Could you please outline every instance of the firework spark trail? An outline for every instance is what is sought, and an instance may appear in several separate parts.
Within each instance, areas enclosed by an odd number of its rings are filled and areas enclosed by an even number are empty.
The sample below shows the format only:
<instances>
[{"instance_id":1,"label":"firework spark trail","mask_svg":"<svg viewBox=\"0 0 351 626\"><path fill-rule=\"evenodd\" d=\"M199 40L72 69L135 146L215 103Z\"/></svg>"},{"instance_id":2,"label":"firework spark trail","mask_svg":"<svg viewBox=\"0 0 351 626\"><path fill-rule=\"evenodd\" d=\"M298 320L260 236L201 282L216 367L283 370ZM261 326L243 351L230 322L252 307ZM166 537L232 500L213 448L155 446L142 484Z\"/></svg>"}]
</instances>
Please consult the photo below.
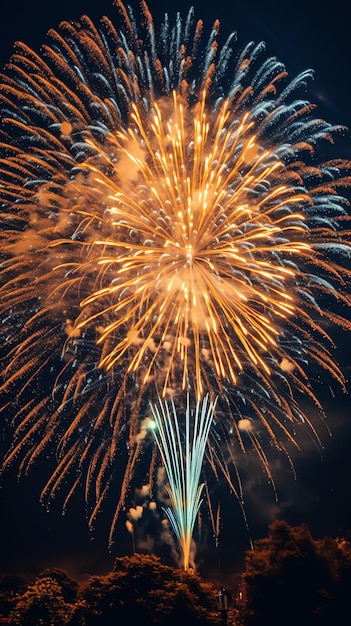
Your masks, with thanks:
<instances>
[{"instance_id":1,"label":"firework spark trail","mask_svg":"<svg viewBox=\"0 0 351 626\"><path fill-rule=\"evenodd\" d=\"M151 404L151 410L155 425L153 432L166 472L169 484L167 489L172 507L164 508L179 541L183 556L183 565L185 570L189 569L192 537L194 527L202 499L203 483L200 483L202 469L209 433L215 410L215 403L211 402L207 394L202 402L198 402L194 410L191 409L188 395L183 425L174 403L163 402L159 399L158 404Z\"/></svg>"},{"instance_id":2,"label":"firework spark trail","mask_svg":"<svg viewBox=\"0 0 351 626\"><path fill-rule=\"evenodd\" d=\"M269 473L263 434L276 449L284 449L286 439L296 446L296 426L305 422L313 438L318 436L299 402L307 397L322 411L309 378L310 371L325 371L344 387L344 377L333 357L328 324L340 324L350 330L350 321L333 310L333 304L349 307L350 241L348 202L338 191L349 184L349 163L337 158L320 164L315 156L321 140L332 141L341 128L314 117L314 107L302 94L313 72L307 71L289 81L285 67L277 59L265 56L263 44L250 43L237 53L233 34L221 48L217 42L219 23L215 22L207 39L202 22L194 22L194 11L170 24L167 17L157 33L145 3L140 21L118 0L121 17L118 29L105 17L98 29L87 16L51 31L40 55L20 43L0 79L1 130L0 135L1 268L0 311L2 326L2 405L13 422L14 438L3 465L19 460L23 472L44 452L56 449L57 469L43 491L43 501L71 483L68 500L84 478L88 500L93 499L91 526L109 489L120 490L110 538L120 511L124 506L139 456L151 454L137 436L150 398L172 397L180 411L185 392L199 402L205 390L218 399L216 424L210 430L209 467L232 485L237 479L237 459L249 440Z\"/></svg>"},{"instance_id":3,"label":"firework spark trail","mask_svg":"<svg viewBox=\"0 0 351 626\"><path fill-rule=\"evenodd\" d=\"M245 121L233 132L226 128L228 102L216 119L214 133L209 142L209 125L204 113L205 91L200 100L200 111L194 110L194 130L189 135L184 126L184 111L174 92L171 122L165 123L158 107L148 136L140 118L133 112L131 118L137 122L137 131L128 128L130 136L127 155L132 163L142 135L148 155L135 161L150 196L145 206L140 206L140 194L123 183L124 189L103 177L94 166L95 184L104 186L107 204L111 197L111 219L114 227L128 223L128 227L146 238L134 242L122 236L115 242L95 241L94 245L105 248L99 265L110 267L116 277L114 285L103 288L81 302L83 307L113 296L112 308L120 316L102 332L101 341L124 326L127 318L130 330L102 361L101 365L111 368L132 346L140 345L129 366L129 371L138 371L152 344L154 355L148 358L148 367L142 383L146 384L167 342L172 356L164 376L163 395L172 387L171 368L179 354L182 370L182 388L186 389L189 370L195 369L195 387L198 398L203 394L202 367L205 335L215 372L221 378L227 377L235 384L237 379L236 370L242 371L244 358L269 372L266 362L258 351L277 344L277 330L267 315L252 308L252 301L263 302L273 315L286 317L293 313L292 298L282 285L296 274L292 268L274 265L263 257L271 252L286 255L311 256L311 246L293 238L301 232L303 217L289 209L305 198L285 186L276 187L256 206L249 204L247 188L239 181L240 170L255 146L254 137L236 154L237 145L248 131ZM268 152L263 152L250 166L247 182L254 180L257 186L283 166ZM107 315L102 303L101 310L79 324L78 329ZM257 284L263 279L267 280L266 292L262 291ZM129 320L137 310L137 320L133 326ZM158 206L155 215L148 215L152 206ZM244 271L255 278L244 281ZM195 146L190 155L186 154L189 144ZM281 243L272 240L277 232L281 238ZM254 244L257 255L252 259L251 248ZM286 231L291 231L291 240L286 241ZM116 151L123 152L123 145L117 145ZM128 290L132 283L134 288L133 295ZM113 168L117 177L119 164ZM111 256L107 255L107 247L111 248ZM270 217L274 210L277 220ZM246 232L239 230L244 223ZM233 344L233 333L238 342ZM84 166L91 171L90 163Z\"/></svg>"}]
</instances>

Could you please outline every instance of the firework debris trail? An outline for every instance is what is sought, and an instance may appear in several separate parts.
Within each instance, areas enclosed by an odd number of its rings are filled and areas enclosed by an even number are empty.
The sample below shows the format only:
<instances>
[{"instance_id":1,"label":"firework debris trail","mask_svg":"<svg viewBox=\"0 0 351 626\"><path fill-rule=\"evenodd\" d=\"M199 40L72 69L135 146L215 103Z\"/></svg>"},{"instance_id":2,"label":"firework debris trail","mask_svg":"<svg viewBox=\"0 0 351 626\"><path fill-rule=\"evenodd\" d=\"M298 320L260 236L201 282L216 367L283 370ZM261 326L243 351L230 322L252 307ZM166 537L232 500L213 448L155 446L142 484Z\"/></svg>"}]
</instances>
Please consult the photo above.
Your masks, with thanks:
<instances>
[{"instance_id":1,"label":"firework debris trail","mask_svg":"<svg viewBox=\"0 0 351 626\"><path fill-rule=\"evenodd\" d=\"M310 380L310 372L324 372L345 388L344 376L334 359L330 325L341 325L350 330L350 322L340 312L350 306L350 240L348 202L339 190L350 185L349 162L334 158L320 164L317 158L320 142L331 142L343 129L319 119L304 92L313 72L307 70L291 80L282 62L266 55L263 42L237 49L234 33L220 46L218 21L207 31L201 20L196 21L193 10L171 24L167 15L157 30L145 2L139 18L118 0L117 27L105 16L96 27L87 16L50 31L40 55L19 42L1 77L0 171L1 233L2 411L12 423L13 439L4 460L4 468L15 462L26 472L41 454L54 451L57 465L42 492L43 503L60 491L65 492L63 508L84 480L91 527L109 490L119 494L111 527L112 543L117 521L135 482L149 481L152 494L158 460L151 435L140 436L141 421L161 399L174 402L179 420L185 419L189 395L195 411L206 393L217 403L202 469L219 481L223 476L241 501L242 491L237 469L238 453L253 448L270 476L268 448L286 451L297 443L300 424L318 441L317 429L304 412L306 397L324 414ZM149 463L143 479L138 474L142 456Z\"/></svg>"}]
</instances>

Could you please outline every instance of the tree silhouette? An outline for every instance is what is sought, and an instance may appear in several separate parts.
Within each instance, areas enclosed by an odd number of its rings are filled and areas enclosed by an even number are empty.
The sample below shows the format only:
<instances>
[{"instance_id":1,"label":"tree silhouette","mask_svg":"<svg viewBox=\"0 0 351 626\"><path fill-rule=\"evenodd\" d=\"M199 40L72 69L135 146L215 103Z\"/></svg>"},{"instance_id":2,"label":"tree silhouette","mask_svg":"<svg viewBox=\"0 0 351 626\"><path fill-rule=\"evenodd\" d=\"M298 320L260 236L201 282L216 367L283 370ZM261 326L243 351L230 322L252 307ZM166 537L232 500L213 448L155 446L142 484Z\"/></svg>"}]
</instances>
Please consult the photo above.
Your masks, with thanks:
<instances>
[{"instance_id":1,"label":"tree silhouette","mask_svg":"<svg viewBox=\"0 0 351 626\"><path fill-rule=\"evenodd\" d=\"M10 614L10 623L22 626L64 626L69 619L72 606L65 602L61 592L61 588L57 582L50 577L40 579L28 586L26 591L19 598Z\"/></svg>"},{"instance_id":2,"label":"tree silhouette","mask_svg":"<svg viewBox=\"0 0 351 626\"><path fill-rule=\"evenodd\" d=\"M203 626L219 624L216 593L211 585L203 582L196 574L163 565L157 557L146 555L135 555L131 557L124 557L116 559L114 571L106 576L97 576L92 578L85 592L87 626L114 626L118 623L136 623L140 626L157 625L177 626L190 623L194 626Z\"/></svg>"},{"instance_id":3,"label":"tree silhouette","mask_svg":"<svg viewBox=\"0 0 351 626\"><path fill-rule=\"evenodd\" d=\"M342 615L348 605L346 589L350 590L351 574L351 547L349 542L325 538L319 541L314 540L307 525L292 527L283 521L275 521L269 528L269 536L256 542L254 550L247 552L243 577L245 602L242 612L242 616L247 626L257 626L266 623L272 626L281 626L282 622L287 626L330 626L331 622L335 623L336 614Z\"/></svg>"},{"instance_id":4,"label":"tree silhouette","mask_svg":"<svg viewBox=\"0 0 351 626\"><path fill-rule=\"evenodd\" d=\"M0 617L8 617L9 614L16 600L16 597L19 592L26 587L26 581L24 577L19 575L13 574L1 576L0 585Z\"/></svg>"},{"instance_id":5,"label":"tree silhouette","mask_svg":"<svg viewBox=\"0 0 351 626\"><path fill-rule=\"evenodd\" d=\"M63 598L66 603L73 603L77 600L78 587L78 583L72 578L68 575L66 571L58 568L48 568L43 571L36 577L36 582L43 578L50 578L56 581L60 587Z\"/></svg>"}]
</instances>

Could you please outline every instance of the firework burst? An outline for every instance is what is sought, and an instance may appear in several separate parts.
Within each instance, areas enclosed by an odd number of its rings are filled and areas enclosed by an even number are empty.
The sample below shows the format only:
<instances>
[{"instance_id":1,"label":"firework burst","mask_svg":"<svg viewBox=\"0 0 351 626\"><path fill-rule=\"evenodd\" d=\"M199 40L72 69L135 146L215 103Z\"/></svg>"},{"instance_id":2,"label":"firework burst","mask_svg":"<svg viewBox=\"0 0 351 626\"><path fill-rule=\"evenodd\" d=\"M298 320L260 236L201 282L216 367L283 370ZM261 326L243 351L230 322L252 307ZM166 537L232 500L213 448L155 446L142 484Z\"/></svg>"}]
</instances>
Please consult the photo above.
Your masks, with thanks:
<instances>
[{"instance_id":1,"label":"firework burst","mask_svg":"<svg viewBox=\"0 0 351 626\"><path fill-rule=\"evenodd\" d=\"M186 391L197 404L207 389L213 398L219 395L216 423L207 457L213 472L223 473L232 487L236 477L236 450L245 450L244 439L248 436L269 473L262 441L251 425L256 419L278 449L287 437L293 444L295 424L308 421L297 399L306 394L321 409L308 378L311 369L324 369L343 386L344 378L333 358L327 326L330 322L351 328L349 322L332 308L331 301L350 306L348 289L350 245L348 203L337 189L348 186L348 162L336 159L318 164L314 147L343 130L317 118L304 93L310 70L289 81L285 67L276 59L265 56L263 44L251 44L236 52L233 34L220 48L217 42L219 23L215 22L206 39L201 21L195 22L193 11L170 25L167 15L157 33L145 2L140 24L119 0L120 27L103 17L99 29L84 15L77 24L63 22L57 31L51 31L40 55L19 43L1 78L1 299L3 378L1 389L4 409L13 417L14 438L4 465L18 458L25 471L47 448L56 450L57 467L43 490L43 501L69 482L68 501L84 476L88 500L92 494L91 525L111 485L121 481L111 538L141 452L147 453L146 441L138 436L149 398L171 397L181 405ZM152 452L148 479L152 484L157 458Z\"/></svg>"}]
</instances>

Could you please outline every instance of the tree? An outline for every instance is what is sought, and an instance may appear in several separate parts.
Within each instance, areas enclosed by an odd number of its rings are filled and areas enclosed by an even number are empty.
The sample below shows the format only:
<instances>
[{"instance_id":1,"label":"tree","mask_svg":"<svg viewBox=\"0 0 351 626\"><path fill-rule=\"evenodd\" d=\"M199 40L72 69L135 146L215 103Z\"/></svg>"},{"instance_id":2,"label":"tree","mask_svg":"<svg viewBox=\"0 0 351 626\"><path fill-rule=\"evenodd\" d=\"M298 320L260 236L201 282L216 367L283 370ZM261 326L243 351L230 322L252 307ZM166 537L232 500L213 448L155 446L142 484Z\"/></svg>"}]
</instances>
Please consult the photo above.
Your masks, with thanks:
<instances>
[{"instance_id":1,"label":"tree","mask_svg":"<svg viewBox=\"0 0 351 626\"><path fill-rule=\"evenodd\" d=\"M65 602L73 604L77 600L78 587L78 583L72 578L63 570L58 568L47 568L36 577L36 582L43 578L50 578L56 581L61 588L61 592Z\"/></svg>"},{"instance_id":2,"label":"tree","mask_svg":"<svg viewBox=\"0 0 351 626\"><path fill-rule=\"evenodd\" d=\"M162 565L158 557L146 555L135 555L131 557L124 557L116 559L114 571L106 576L93 577L85 591L86 611L86 626L114 626L118 623L136 623L140 626L157 625L178 626L182 623L190 623L196 626L203 626L219 624L216 594L212 586L203 582L196 574Z\"/></svg>"},{"instance_id":3,"label":"tree","mask_svg":"<svg viewBox=\"0 0 351 626\"><path fill-rule=\"evenodd\" d=\"M337 538L326 537L316 542L321 558L327 563L331 574L332 582L330 589L325 590L326 596L326 613L329 618L329 624L334 623L343 623L345 614L349 611L351 580L351 543L345 539Z\"/></svg>"},{"instance_id":4,"label":"tree","mask_svg":"<svg viewBox=\"0 0 351 626\"><path fill-rule=\"evenodd\" d=\"M8 617L9 613L10 613L16 599L17 594L21 592L21 590L25 588L26 584L25 580L22 576L18 575L4 575L0 582L0 617Z\"/></svg>"},{"instance_id":5,"label":"tree","mask_svg":"<svg viewBox=\"0 0 351 626\"><path fill-rule=\"evenodd\" d=\"M330 615L329 609L330 593L333 588L333 577L329 561L322 554L317 542L313 540L310 531L306 525L291 528L285 521L275 521L270 527L268 538L257 541L254 550L247 552L243 577L246 601L242 613L246 626L253 626L264 623L277 626L283 623L287 626L305 625L312 626L321 626L329 623Z\"/></svg>"},{"instance_id":6,"label":"tree","mask_svg":"<svg viewBox=\"0 0 351 626\"><path fill-rule=\"evenodd\" d=\"M73 607L65 602L59 584L51 578L46 578L41 578L27 587L26 591L19 598L10 614L10 623L22 626L64 626L69 619Z\"/></svg>"}]
</instances>

